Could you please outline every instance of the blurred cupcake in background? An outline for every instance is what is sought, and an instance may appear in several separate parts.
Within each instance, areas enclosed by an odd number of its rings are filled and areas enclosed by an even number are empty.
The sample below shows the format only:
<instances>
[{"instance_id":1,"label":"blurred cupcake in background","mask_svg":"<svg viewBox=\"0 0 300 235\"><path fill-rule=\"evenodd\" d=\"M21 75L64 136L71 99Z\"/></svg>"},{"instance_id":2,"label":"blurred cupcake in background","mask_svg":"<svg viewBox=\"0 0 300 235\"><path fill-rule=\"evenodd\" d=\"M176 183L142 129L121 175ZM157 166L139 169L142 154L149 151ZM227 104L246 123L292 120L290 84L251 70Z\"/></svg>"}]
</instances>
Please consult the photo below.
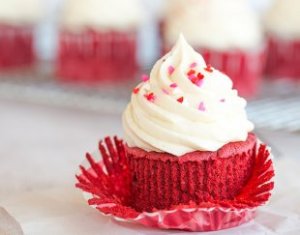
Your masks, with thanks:
<instances>
[{"instance_id":1,"label":"blurred cupcake in background","mask_svg":"<svg viewBox=\"0 0 300 235\"><path fill-rule=\"evenodd\" d=\"M246 0L174 0L169 0L166 9L164 19L161 26L163 50L165 53L175 41L179 32L182 32L187 39L204 57L207 62L228 75L233 80L234 86L242 96L248 97L253 96L256 92L261 78L265 60L265 47L263 41L263 35L258 16L254 13Z\"/></svg>"},{"instance_id":2,"label":"blurred cupcake in background","mask_svg":"<svg viewBox=\"0 0 300 235\"><path fill-rule=\"evenodd\" d=\"M267 75L271 77L300 79L300 0L276 0L265 16L265 25L268 38L268 53L266 71Z\"/></svg>"},{"instance_id":3,"label":"blurred cupcake in background","mask_svg":"<svg viewBox=\"0 0 300 235\"><path fill-rule=\"evenodd\" d=\"M0 69L3 70L14 68L22 67L26 67L33 64L35 60L34 39L34 29L40 19L42 14L41 11L41 0L8 0L6 1L2 0L0 3Z\"/></svg>"},{"instance_id":4,"label":"blurred cupcake in background","mask_svg":"<svg viewBox=\"0 0 300 235\"><path fill-rule=\"evenodd\" d=\"M138 0L124 0L120 1L114 0L68 0L64 7L61 24L57 68L57 74L62 81L88 83L93 83L101 81L120 81L134 78L138 68L137 57L136 59L137 49L137 33L139 25L141 21L141 9Z\"/></svg>"}]
</instances>

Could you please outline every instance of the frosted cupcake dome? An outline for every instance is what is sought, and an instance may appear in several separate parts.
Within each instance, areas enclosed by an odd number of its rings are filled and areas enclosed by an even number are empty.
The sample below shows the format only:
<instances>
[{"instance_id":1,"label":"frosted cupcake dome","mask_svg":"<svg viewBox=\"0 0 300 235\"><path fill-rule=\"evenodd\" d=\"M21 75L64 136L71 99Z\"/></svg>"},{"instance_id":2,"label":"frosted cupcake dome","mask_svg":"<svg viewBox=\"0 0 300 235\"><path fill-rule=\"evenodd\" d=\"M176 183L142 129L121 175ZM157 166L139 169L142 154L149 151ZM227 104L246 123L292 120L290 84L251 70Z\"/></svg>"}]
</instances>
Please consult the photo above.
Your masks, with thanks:
<instances>
[{"instance_id":1,"label":"frosted cupcake dome","mask_svg":"<svg viewBox=\"0 0 300 235\"><path fill-rule=\"evenodd\" d=\"M276 0L275 2L267 13L265 17L265 22L266 30L271 33L284 37L293 39L296 38L300 38L300 0Z\"/></svg>"},{"instance_id":2,"label":"frosted cupcake dome","mask_svg":"<svg viewBox=\"0 0 300 235\"><path fill-rule=\"evenodd\" d=\"M176 40L178 33L182 32L190 43L193 45L209 48L218 49L229 49L233 48L244 49L248 49L255 48L261 44L263 38L262 33L257 15L252 11L246 0L186 0L188 1L180 0L173 1L169 0L166 10L165 21L165 38L168 44L172 45Z\"/></svg>"},{"instance_id":3,"label":"frosted cupcake dome","mask_svg":"<svg viewBox=\"0 0 300 235\"><path fill-rule=\"evenodd\" d=\"M19 25L29 24L33 24L37 22L41 17L42 15L42 1L40 0L7 0L5 1L1 1L0 4L0 23L15 24Z\"/></svg>"},{"instance_id":4,"label":"frosted cupcake dome","mask_svg":"<svg viewBox=\"0 0 300 235\"><path fill-rule=\"evenodd\" d=\"M64 9L62 19L62 25L67 28L71 29L76 30L87 27L92 27L94 28L105 29L128 30L137 27L141 21L142 17L141 12L141 8L138 0L121 0L123 1L115 0L84 0L86 1L78 0L67 0Z\"/></svg>"}]
</instances>

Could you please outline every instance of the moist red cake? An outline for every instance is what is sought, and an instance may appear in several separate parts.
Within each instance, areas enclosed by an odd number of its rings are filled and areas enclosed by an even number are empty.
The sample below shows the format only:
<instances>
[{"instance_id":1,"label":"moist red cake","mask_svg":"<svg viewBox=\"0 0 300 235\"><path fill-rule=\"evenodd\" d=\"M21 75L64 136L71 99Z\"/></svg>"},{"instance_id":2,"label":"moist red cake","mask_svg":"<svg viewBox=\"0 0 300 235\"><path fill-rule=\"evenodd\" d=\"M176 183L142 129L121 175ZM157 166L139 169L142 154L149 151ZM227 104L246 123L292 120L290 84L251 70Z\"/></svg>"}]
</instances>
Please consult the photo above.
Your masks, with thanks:
<instances>
[{"instance_id":1,"label":"moist red cake","mask_svg":"<svg viewBox=\"0 0 300 235\"><path fill-rule=\"evenodd\" d=\"M7 69L11 68L28 66L34 63L35 58L33 46L33 31L32 27L28 26L13 26L2 24L0 24L0 69Z\"/></svg>"},{"instance_id":2,"label":"moist red cake","mask_svg":"<svg viewBox=\"0 0 300 235\"><path fill-rule=\"evenodd\" d=\"M135 147L126 147L129 164L132 173L133 181L132 185L134 206L138 211L152 211L155 209L170 209L173 205L177 205L183 203L189 203L212 202L216 200L233 199L240 191L247 182L252 173L254 165L256 146L256 136L250 132L246 141L235 142L224 145L222 148L215 152L203 151L196 151L177 157L167 153L147 152L142 149Z\"/></svg>"},{"instance_id":3,"label":"moist red cake","mask_svg":"<svg viewBox=\"0 0 300 235\"><path fill-rule=\"evenodd\" d=\"M61 81L85 83L96 83L100 81L119 81L131 79L134 77L138 67L136 58L137 44L136 32L115 32L117 31L103 32L91 29L87 29L82 32L72 32L66 30L60 33L59 48L57 66L57 75Z\"/></svg>"}]
</instances>

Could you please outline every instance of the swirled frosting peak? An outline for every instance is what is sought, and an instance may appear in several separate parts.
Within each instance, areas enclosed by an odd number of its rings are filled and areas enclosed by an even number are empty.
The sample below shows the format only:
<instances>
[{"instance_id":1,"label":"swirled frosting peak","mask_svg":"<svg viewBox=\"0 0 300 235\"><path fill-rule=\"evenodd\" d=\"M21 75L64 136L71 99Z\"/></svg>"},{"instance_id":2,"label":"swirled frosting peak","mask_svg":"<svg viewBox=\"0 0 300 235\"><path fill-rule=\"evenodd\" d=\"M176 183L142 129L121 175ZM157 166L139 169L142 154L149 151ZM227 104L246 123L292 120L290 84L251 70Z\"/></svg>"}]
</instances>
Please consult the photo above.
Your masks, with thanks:
<instances>
[{"instance_id":1,"label":"swirled frosting peak","mask_svg":"<svg viewBox=\"0 0 300 235\"><path fill-rule=\"evenodd\" d=\"M246 101L238 96L237 91L232 89L232 82L226 75L206 64L202 56L195 51L185 40L181 35L173 49L156 63L151 72L150 77L144 75L140 84L133 90L131 100L126 109L123 115L123 125L125 133L125 140L130 147L138 147L147 151L164 152L179 156L195 151L216 151L224 145L230 142L241 141L245 141L249 132L253 129L253 124L248 121L245 109Z\"/></svg>"}]
</instances>

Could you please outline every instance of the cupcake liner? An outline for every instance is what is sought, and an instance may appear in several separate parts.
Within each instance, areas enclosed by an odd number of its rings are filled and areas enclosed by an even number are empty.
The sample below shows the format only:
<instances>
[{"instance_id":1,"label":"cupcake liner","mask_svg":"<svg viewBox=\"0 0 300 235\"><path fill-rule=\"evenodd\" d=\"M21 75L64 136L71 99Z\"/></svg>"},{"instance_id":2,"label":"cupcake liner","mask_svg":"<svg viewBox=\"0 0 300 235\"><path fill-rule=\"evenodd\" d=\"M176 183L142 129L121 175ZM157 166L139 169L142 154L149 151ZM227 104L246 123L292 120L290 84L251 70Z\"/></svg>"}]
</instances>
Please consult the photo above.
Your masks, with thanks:
<instances>
[{"instance_id":1,"label":"cupcake liner","mask_svg":"<svg viewBox=\"0 0 300 235\"><path fill-rule=\"evenodd\" d=\"M33 46L33 31L32 27L28 26L18 26L0 25L0 69L3 69L15 67L19 67L31 65L34 62L35 58Z\"/></svg>"},{"instance_id":2,"label":"cupcake liner","mask_svg":"<svg viewBox=\"0 0 300 235\"><path fill-rule=\"evenodd\" d=\"M197 52L201 53L206 63L211 65L222 72L229 76L233 83L234 88L238 90L240 96L249 98L255 96L258 91L261 82L266 60L266 50L264 47L251 51L231 50L233 51L219 51L207 48L195 47ZM163 51L166 52L168 47L164 47Z\"/></svg>"},{"instance_id":3,"label":"cupcake liner","mask_svg":"<svg viewBox=\"0 0 300 235\"><path fill-rule=\"evenodd\" d=\"M99 210L102 214L111 216L115 219L119 221L139 223L151 227L155 227L165 229L175 229L193 231L208 231L224 229L240 225L253 219L255 215L256 208L264 204L269 200L274 184L273 180L274 172L272 158L266 145L259 143L255 158L255 166L251 178L245 186L235 198L231 200L215 200L199 203L200 204L191 203L176 205L167 210L159 210L153 209L153 212L137 211L131 206L134 202L131 196L131 175L127 161L125 149L122 141L115 137L113 141L108 137L99 143L99 148L102 158L96 161L90 154L86 155L87 161L80 168L80 172L76 175L78 182L75 186L84 191L84 196L89 205Z\"/></svg>"},{"instance_id":4,"label":"cupcake liner","mask_svg":"<svg viewBox=\"0 0 300 235\"><path fill-rule=\"evenodd\" d=\"M136 50L137 46L137 37L135 32L98 32L91 30L84 30L86 31L79 32L61 31L59 39L59 49L57 61L57 74L62 81L66 81L91 83L102 81L120 81L133 78L137 70Z\"/></svg>"},{"instance_id":5,"label":"cupcake liner","mask_svg":"<svg viewBox=\"0 0 300 235\"><path fill-rule=\"evenodd\" d=\"M268 52L266 68L265 73L271 78L288 78L296 80L300 80L300 39L296 40L290 40L280 39L279 37L271 36L268 41Z\"/></svg>"}]
</instances>

